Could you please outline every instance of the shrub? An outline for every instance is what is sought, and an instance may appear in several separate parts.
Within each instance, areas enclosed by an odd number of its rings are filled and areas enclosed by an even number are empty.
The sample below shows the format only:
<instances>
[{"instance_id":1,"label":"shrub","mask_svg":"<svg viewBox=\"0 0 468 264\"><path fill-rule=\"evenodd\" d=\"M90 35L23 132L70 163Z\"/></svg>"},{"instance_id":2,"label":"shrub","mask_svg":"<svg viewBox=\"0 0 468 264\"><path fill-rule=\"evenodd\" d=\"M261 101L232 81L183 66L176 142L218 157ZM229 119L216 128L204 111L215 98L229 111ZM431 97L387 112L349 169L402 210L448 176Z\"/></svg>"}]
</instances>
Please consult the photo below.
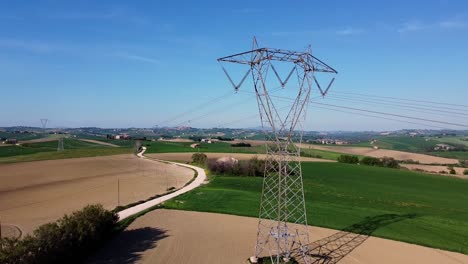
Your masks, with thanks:
<instances>
[{"instance_id":1,"label":"shrub","mask_svg":"<svg viewBox=\"0 0 468 264\"><path fill-rule=\"evenodd\" d=\"M223 141L232 141L235 139L233 138L227 138L219 136L218 135L217 139Z\"/></svg>"},{"instance_id":2,"label":"shrub","mask_svg":"<svg viewBox=\"0 0 468 264\"><path fill-rule=\"evenodd\" d=\"M454 175L455 173L456 175L456 172L454 168L452 167L447 168L449 169L449 173Z\"/></svg>"},{"instance_id":3,"label":"shrub","mask_svg":"<svg viewBox=\"0 0 468 264\"><path fill-rule=\"evenodd\" d=\"M233 147L251 147L251 144L249 143L239 142L241 143L236 143L230 145Z\"/></svg>"},{"instance_id":4,"label":"shrub","mask_svg":"<svg viewBox=\"0 0 468 264\"><path fill-rule=\"evenodd\" d=\"M439 171L440 174L447 174L447 172L443 170Z\"/></svg>"},{"instance_id":5,"label":"shrub","mask_svg":"<svg viewBox=\"0 0 468 264\"><path fill-rule=\"evenodd\" d=\"M384 157L381 159L383 167L394 168L399 168L399 164L394 158L388 157Z\"/></svg>"},{"instance_id":6,"label":"shrub","mask_svg":"<svg viewBox=\"0 0 468 264\"><path fill-rule=\"evenodd\" d=\"M380 159L379 158L369 157L365 157L361 159L361 164L372 166L386 167L389 168L399 168L399 163L394 158L388 157L384 157Z\"/></svg>"},{"instance_id":7,"label":"shrub","mask_svg":"<svg viewBox=\"0 0 468 264\"><path fill-rule=\"evenodd\" d=\"M363 157L360 162L362 164L372 166L383 166L383 164L381 160L377 158L371 157Z\"/></svg>"},{"instance_id":8,"label":"shrub","mask_svg":"<svg viewBox=\"0 0 468 264\"><path fill-rule=\"evenodd\" d=\"M0 239L0 263L10 264L23 263L79 263L85 257L101 245L112 233L118 220L118 216L113 212L105 210L102 205L88 205L81 210L73 212L71 215L66 215L57 221L43 225L34 231L32 235L28 235L21 239Z\"/></svg>"},{"instance_id":9,"label":"shrub","mask_svg":"<svg viewBox=\"0 0 468 264\"><path fill-rule=\"evenodd\" d=\"M217 174L227 175L242 176L263 176L265 168L265 161L261 160L256 157L252 157L251 159L246 161L232 162L219 162L213 159L208 160L208 168L212 173Z\"/></svg>"},{"instance_id":10,"label":"shrub","mask_svg":"<svg viewBox=\"0 0 468 264\"><path fill-rule=\"evenodd\" d=\"M468 175L468 169L465 169L463 173L464 175Z\"/></svg>"},{"instance_id":11,"label":"shrub","mask_svg":"<svg viewBox=\"0 0 468 264\"><path fill-rule=\"evenodd\" d=\"M357 156L351 155L341 155L337 158L338 162L345 163L355 164L359 163L359 160Z\"/></svg>"},{"instance_id":12,"label":"shrub","mask_svg":"<svg viewBox=\"0 0 468 264\"><path fill-rule=\"evenodd\" d=\"M194 153L192 156L192 162L198 164L206 164L207 160L207 155L203 153Z\"/></svg>"}]
</instances>

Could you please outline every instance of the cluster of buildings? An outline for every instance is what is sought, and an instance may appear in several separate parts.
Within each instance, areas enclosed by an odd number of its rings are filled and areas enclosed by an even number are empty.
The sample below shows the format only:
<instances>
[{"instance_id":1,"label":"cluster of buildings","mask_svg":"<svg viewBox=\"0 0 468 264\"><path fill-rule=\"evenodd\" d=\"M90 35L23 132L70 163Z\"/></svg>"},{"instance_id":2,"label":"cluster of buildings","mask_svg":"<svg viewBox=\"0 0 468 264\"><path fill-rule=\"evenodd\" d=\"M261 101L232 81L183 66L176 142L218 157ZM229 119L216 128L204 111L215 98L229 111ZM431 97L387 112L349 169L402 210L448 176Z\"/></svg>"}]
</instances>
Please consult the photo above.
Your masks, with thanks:
<instances>
[{"instance_id":1,"label":"cluster of buildings","mask_svg":"<svg viewBox=\"0 0 468 264\"><path fill-rule=\"evenodd\" d=\"M436 146L434 148L435 151L450 151L455 149L456 148L452 146L447 144L436 144Z\"/></svg>"},{"instance_id":2,"label":"cluster of buildings","mask_svg":"<svg viewBox=\"0 0 468 264\"><path fill-rule=\"evenodd\" d=\"M126 133L121 133L123 134L113 135L108 135L110 134L106 135L107 140L108 139L123 140L129 140L133 138L128 134Z\"/></svg>"},{"instance_id":3,"label":"cluster of buildings","mask_svg":"<svg viewBox=\"0 0 468 264\"><path fill-rule=\"evenodd\" d=\"M317 139L312 142L316 144L333 145L344 145L349 144L349 142L344 140L336 139Z\"/></svg>"},{"instance_id":4,"label":"cluster of buildings","mask_svg":"<svg viewBox=\"0 0 468 264\"><path fill-rule=\"evenodd\" d=\"M4 144L11 144L13 145L18 144L18 140L17 139L7 138L3 138L5 137L1 138L0 139L1 143Z\"/></svg>"}]
</instances>

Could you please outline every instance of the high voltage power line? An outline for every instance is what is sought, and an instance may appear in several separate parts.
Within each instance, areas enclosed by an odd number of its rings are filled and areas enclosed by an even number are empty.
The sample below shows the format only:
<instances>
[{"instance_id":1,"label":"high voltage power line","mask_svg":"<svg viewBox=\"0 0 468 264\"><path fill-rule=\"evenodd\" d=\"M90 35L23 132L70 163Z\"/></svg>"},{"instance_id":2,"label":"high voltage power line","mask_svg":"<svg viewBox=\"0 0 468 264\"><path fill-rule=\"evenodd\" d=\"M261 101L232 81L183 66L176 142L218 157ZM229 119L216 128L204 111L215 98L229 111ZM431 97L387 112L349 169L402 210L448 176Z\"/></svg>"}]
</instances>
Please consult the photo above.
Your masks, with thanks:
<instances>
[{"instance_id":1,"label":"high voltage power line","mask_svg":"<svg viewBox=\"0 0 468 264\"><path fill-rule=\"evenodd\" d=\"M354 115L369 117L380 119L384 119L387 120L400 122L412 124L416 125L420 125L424 126L437 128L444 129L445 127L438 126L421 123L408 121L404 120L391 118L379 116L371 115L360 113L352 112L336 109L320 106L314 106L317 108L324 109L332 111L344 113Z\"/></svg>"},{"instance_id":2,"label":"high voltage power line","mask_svg":"<svg viewBox=\"0 0 468 264\"><path fill-rule=\"evenodd\" d=\"M463 127L468 128L468 124L463 124L443 121L424 118L416 117L405 115L385 112L370 110L353 107L343 106L331 104L321 103L313 101L310 101L310 103L319 105L332 107L344 109L370 113L382 115L387 116L399 117L402 118L415 120L442 124ZM287 100L293 100L295 99L287 97L271 95L271 97Z\"/></svg>"},{"instance_id":3,"label":"high voltage power line","mask_svg":"<svg viewBox=\"0 0 468 264\"><path fill-rule=\"evenodd\" d=\"M408 110L411 110L415 112L427 113L453 117L453 115L463 115L468 116L468 112L465 113L461 112L456 112L443 110L435 108L431 109L432 108L426 108L409 105L405 104L395 103L390 103L378 101L372 101L363 99L359 99L351 98L343 96L330 95L329 94L328 99L333 100L350 102L357 102L367 104L376 104L380 106L391 106L397 108Z\"/></svg>"},{"instance_id":4,"label":"high voltage power line","mask_svg":"<svg viewBox=\"0 0 468 264\"><path fill-rule=\"evenodd\" d=\"M411 102L416 102L430 104L442 105L451 106L456 106L466 108L468 108L468 105L456 104L444 102L440 102L430 101L425 100L411 99L395 97L387 96L369 95L358 93L351 92L341 91L340 93L357 96L366 97L370 97L387 99L394 100L404 101ZM333 92L336 93L337 91Z\"/></svg>"},{"instance_id":5,"label":"high voltage power line","mask_svg":"<svg viewBox=\"0 0 468 264\"><path fill-rule=\"evenodd\" d=\"M188 119L181 122L175 125L176 126L180 126L184 124L190 123L196 120L200 120L209 116L213 116L213 113L222 113L227 111L231 111L232 107L237 107L241 105L243 105L250 102L251 101L245 100L241 101L243 102L236 102L232 104L225 106L227 105L223 105L219 108L223 108L221 110L217 111L215 111L211 110L199 116ZM278 91L283 87L279 86L270 91L270 93L274 93ZM239 91L237 92L241 92L243 91ZM216 103L219 102L218 100Z\"/></svg>"},{"instance_id":6,"label":"high voltage power line","mask_svg":"<svg viewBox=\"0 0 468 264\"><path fill-rule=\"evenodd\" d=\"M450 107L445 106L468 107L467 105L444 103L446 102L439 102L401 98L388 96L368 95L359 93L345 92L335 92L329 95L331 100L335 100L345 102L354 102L384 106L389 106L393 108L405 109L414 112L433 114L444 116L454 117L454 115L464 116L468 116L468 110ZM418 117L401 114L365 109L349 106L323 103L312 101L310 102L320 108L349 114L400 122L437 128L445 128L443 127L434 125L434 123L468 128L467 124ZM223 101L235 93L229 92L197 105L171 118L160 123L167 124L212 105ZM229 106L222 106L222 110L218 111L209 111L204 114L186 120L177 124L177 126L199 120L217 113L228 111L231 106L236 106L249 101L245 101L238 104L233 104ZM259 114L255 114L217 125L217 127L222 127L227 125L254 118ZM432 124L428 124L399 119L395 119L400 118L428 122ZM269 93L274 93L283 87L277 87ZM255 95L254 92L238 90L239 92L248 93ZM375 98L380 98L377 102L363 96ZM284 97L281 99L292 100L292 98ZM271 95L271 97L281 98L280 96ZM356 112L343 111L350 110ZM395 118L383 117L390 116Z\"/></svg>"},{"instance_id":7,"label":"high voltage power line","mask_svg":"<svg viewBox=\"0 0 468 264\"><path fill-rule=\"evenodd\" d=\"M219 102L225 99L230 95L235 94L231 91L225 93L220 96L211 99L205 102L192 107L185 111L177 115L163 121L158 124L162 125L174 122L175 120L179 119L184 116L191 113L196 112L208 106L210 106L210 103L215 102Z\"/></svg>"}]
</instances>

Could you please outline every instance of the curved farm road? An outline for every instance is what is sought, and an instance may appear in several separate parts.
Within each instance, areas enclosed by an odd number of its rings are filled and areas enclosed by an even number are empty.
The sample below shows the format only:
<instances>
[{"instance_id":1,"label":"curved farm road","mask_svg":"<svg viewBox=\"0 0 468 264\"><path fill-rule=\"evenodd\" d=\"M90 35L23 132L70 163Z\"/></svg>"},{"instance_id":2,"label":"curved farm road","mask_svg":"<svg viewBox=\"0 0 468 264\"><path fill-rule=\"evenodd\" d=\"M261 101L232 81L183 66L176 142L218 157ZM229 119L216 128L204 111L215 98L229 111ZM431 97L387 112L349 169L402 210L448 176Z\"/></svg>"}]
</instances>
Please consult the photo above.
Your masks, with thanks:
<instances>
[{"instance_id":1,"label":"curved farm road","mask_svg":"<svg viewBox=\"0 0 468 264\"><path fill-rule=\"evenodd\" d=\"M191 183L184 187L174 192L154 199L146 202L124 210L118 213L119 219L121 220L145 210L156 205L173 198L187 192L192 190L203 184L206 179L206 174L204 170L198 167L181 163L171 162L166 162L168 163L191 169L197 172L197 176ZM142 147L143 150L136 155L143 159L148 159L143 155L146 150L146 147Z\"/></svg>"}]
</instances>

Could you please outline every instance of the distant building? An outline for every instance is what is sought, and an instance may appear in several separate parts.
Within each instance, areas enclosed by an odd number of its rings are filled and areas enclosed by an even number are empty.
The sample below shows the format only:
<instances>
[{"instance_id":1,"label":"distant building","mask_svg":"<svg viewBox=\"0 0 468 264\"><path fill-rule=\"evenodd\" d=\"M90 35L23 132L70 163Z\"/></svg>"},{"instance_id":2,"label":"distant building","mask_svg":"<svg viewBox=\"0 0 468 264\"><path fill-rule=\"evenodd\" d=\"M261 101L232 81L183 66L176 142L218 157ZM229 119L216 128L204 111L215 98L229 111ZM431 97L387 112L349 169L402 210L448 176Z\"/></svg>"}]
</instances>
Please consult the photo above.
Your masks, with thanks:
<instances>
[{"instance_id":1,"label":"distant building","mask_svg":"<svg viewBox=\"0 0 468 264\"><path fill-rule=\"evenodd\" d=\"M434 150L439 151L446 151L453 150L456 148L452 146L447 144L436 144L436 147L435 145Z\"/></svg>"},{"instance_id":2,"label":"distant building","mask_svg":"<svg viewBox=\"0 0 468 264\"><path fill-rule=\"evenodd\" d=\"M197 148L201 145L197 143L193 143L195 144L191 144L190 147L193 148Z\"/></svg>"},{"instance_id":3,"label":"distant building","mask_svg":"<svg viewBox=\"0 0 468 264\"><path fill-rule=\"evenodd\" d=\"M18 143L17 139L6 139L5 143L8 144L17 144Z\"/></svg>"},{"instance_id":4,"label":"distant building","mask_svg":"<svg viewBox=\"0 0 468 264\"><path fill-rule=\"evenodd\" d=\"M326 139L318 139L314 141L316 144L331 145L331 144L342 145L349 144L348 142L344 140Z\"/></svg>"},{"instance_id":5,"label":"distant building","mask_svg":"<svg viewBox=\"0 0 468 264\"><path fill-rule=\"evenodd\" d=\"M204 138L199 141L207 143L209 144L213 143L213 140L208 138L206 139L204 139Z\"/></svg>"},{"instance_id":6,"label":"distant building","mask_svg":"<svg viewBox=\"0 0 468 264\"><path fill-rule=\"evenodd\" d=\"M131 136L125 133L117 135L108 135L108 139L124 140L128 140L131 139Z\"/></svg>"}]
</instances>

